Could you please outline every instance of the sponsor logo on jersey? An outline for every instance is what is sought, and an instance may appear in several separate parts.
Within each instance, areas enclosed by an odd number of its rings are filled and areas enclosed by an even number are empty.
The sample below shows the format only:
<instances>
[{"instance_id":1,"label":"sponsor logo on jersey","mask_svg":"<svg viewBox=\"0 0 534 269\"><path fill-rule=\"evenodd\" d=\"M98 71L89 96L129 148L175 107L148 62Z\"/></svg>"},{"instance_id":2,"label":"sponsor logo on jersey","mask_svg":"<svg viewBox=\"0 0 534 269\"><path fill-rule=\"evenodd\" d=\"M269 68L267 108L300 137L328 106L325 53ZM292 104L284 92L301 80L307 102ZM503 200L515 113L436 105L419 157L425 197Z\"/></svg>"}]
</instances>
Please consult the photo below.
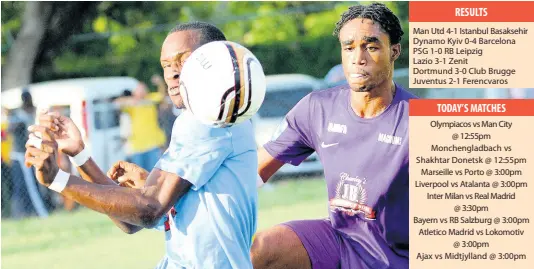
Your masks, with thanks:
<instances>
[{"instance_id":1,"label":"sponsor logo on jersey","mask_svg":"<svg viewBox=\"0 0 534 269\"><path fill-rule=\"evenodd\" d=\"M345 134L347 133L347 126L342 124L334 123L330 122L328 125L328 132L340 133Z\"/></svg>"},{"instance_id":2,"label":"sponsor logo on jersey","mask_svg":"<svg viewBox=\"0 0 534 269\"><path fill-rule=\"evenodd\" d=\"M377 141L384 143L395 145L401 145L402 141L402 137L390 135L379 133L378 136Z\"/></svg>"}]
</instances>

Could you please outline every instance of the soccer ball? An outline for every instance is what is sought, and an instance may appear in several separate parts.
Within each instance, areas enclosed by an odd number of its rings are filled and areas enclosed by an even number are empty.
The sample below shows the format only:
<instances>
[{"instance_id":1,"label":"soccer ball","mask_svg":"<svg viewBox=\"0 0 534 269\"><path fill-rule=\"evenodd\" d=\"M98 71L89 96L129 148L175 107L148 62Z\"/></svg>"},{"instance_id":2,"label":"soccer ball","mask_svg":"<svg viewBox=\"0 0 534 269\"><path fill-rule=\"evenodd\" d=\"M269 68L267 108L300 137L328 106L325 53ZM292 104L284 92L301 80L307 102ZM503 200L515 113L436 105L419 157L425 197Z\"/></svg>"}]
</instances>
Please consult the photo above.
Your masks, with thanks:
<instances>
[{"instance_id":1,"label":"soccer ball","mask_svg":"<svg viewBox=\"0 0 534 269\"><path fill-rule=\"evenodd\" d=\"M266 79L262 66L256 57L246 48L238 43L227 41L215 41L203 45L194 51L184 63L180 77L180 92L187 110L193 114L196 119L205 124L215 127L227 127L241 123L250 119L260 108L264 100L266 89Z\"/></svg>"}]
</instances>

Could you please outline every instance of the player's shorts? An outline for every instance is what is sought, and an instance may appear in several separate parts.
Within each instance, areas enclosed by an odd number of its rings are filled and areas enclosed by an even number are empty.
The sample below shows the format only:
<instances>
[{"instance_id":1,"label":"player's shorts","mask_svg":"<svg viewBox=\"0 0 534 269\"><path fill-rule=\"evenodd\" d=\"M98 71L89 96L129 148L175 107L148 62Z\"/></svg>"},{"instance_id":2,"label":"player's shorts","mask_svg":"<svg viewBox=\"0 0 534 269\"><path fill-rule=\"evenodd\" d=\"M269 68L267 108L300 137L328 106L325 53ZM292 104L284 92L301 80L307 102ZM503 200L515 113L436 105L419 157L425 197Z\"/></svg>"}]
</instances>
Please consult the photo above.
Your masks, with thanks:
<instances>
[{"instance_id":1,"label":"player's shorts","mask_svg":"<svg viewBox=\"0 0 534 269\"><path fill-rule=\"evenodd\" d=\"M409 262L408 258L397 255L379 235L379 231L373 226L362 220L359 229L351 229L350 236L334 229L331 225L330 221L326 219L319 220L303 220L287 222L283 224L292 229L300 239L308 253L313 269L333 269L337 268L346 269L409 269Z\"/></svg>"}]
</instances>

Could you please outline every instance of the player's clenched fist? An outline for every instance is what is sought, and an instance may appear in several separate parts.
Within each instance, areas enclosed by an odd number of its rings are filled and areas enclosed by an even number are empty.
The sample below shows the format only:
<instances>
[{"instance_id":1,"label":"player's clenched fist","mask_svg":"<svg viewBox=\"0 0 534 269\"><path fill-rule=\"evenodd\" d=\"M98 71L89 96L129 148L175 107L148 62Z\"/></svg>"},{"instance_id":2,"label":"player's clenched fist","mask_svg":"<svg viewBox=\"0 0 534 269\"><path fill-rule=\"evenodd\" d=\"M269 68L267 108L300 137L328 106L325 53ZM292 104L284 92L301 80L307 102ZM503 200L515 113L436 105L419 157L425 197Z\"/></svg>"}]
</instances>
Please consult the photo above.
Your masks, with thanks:
<instances>
[{"instance_id":1,"label":"player's clenched fist","mask_svg":"<svg viewBox=\"0 0 534 269\"><path fill-rule=\"evenodd\" d=\"M110 179L117 181L121 186L125 186L133 188L142 188L144 185L149 173L142 168L134 164L123 161L118 161L108 170L107 175Z\"/></svg>"},{"instance_id":2,"label":"player's clenched fist","mask_svg":"<svg viewBox=\"0 0 534 269\"><path fill-rule=\"evenodd\" d=\"M28 128L33 137L43 137L40 139L29 139L26 144L25 163L28 166L34 166L36 171L36 177L39 183L47 187L52 183L59 170L56 159L57 155L57 143L53 137L51 130L45 127L33 125ZM35 134L39 132L39 136Z\"/></svg>"},{"instance_id":3,"label":"player's clenched fist","mask_svg":"<svg viewBox=\"0 0 534 269\"><path fill-rule=\"evenodd\" d=\"M71 119L65 116L61 115L57 112L53 112L41 111L38 116L39 125L47 128L51 130L58 145L59 150L71 157L76 155L81 152L84 148L84 143L80 131Z\"/></svg>"}]
</instances>

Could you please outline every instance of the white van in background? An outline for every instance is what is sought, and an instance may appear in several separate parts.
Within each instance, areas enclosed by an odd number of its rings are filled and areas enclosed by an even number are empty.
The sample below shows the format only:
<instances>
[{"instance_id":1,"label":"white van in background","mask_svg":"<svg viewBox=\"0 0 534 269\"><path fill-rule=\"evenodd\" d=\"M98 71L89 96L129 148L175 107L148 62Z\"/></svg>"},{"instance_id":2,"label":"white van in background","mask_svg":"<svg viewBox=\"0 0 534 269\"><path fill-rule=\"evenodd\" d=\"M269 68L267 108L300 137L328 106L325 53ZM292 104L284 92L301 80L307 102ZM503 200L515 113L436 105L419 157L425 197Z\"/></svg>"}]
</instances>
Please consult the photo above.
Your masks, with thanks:
<instances>
[{"instance_id":1,"label":"white van in background","mask_svg":"<svg viewBox=\"0 0 534 269\"><path fill-rule=\"evenodd\" d=\"M140 81L129 77L96 77L94 78L65 79L32 84L25 87L11 89L1 92L2 106L11 109L19 108L21 104L21 95L23 88L28 89L32 96L34 105L38 108L49 108L53 110L58 110L72 119L81 131L86 146L89 150L93 159L104 172L115 162L126 158L120 135L120 109L111 101L116 98L122 96L125 90L133 90Z\"/></svg>"}]
</instances>

